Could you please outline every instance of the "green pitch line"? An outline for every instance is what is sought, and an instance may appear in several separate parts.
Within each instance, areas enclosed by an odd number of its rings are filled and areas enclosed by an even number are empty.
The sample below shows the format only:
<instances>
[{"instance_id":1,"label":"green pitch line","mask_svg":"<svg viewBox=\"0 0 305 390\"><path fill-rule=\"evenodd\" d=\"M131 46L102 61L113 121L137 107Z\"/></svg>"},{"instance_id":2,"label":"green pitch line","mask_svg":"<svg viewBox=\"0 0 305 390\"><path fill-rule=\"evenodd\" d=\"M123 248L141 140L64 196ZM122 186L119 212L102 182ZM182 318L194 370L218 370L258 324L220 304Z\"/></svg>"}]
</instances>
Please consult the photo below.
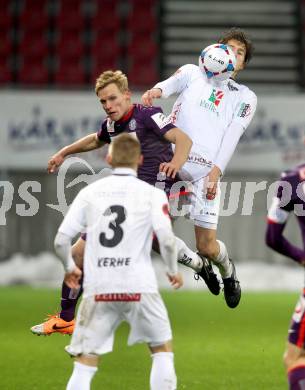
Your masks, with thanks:
<instances>
[{"instance_id":1,"label":"green pitch line","mask_svg":"<svg viewBox=\"0 0 305 390\"><path fill-rule=\"evenodd\" d=\"M163 296L167 305L172 323L174 335L175 361L178 378L178 389L201 390L275 390L287 389L286 379L282 363L282 354L285 346L288 325L298 294L294 293L244 293L240 305L236 310L227 308L222 296L215 297L206 292L182 292L164 292ZM14 389L30 390L53 389L64 389L72 370L72 361L62 348L69 343L70 337L57 334L48 337L32 335L29 330L31 326L42 321L47 314L57 312L59 291L47 289L34 289L27 287L0 288L0 309L1 315L0 330L1 360L0 358L1 388L9 390ZM92 389L123 390L141 390L149 388L148 381L151 361L146 345L139 345L130 348L126 346L128 327L124 324L118 330L113 354L108 354L103 357L99 372L93 380Z\"/></svg>"}]
</instances>

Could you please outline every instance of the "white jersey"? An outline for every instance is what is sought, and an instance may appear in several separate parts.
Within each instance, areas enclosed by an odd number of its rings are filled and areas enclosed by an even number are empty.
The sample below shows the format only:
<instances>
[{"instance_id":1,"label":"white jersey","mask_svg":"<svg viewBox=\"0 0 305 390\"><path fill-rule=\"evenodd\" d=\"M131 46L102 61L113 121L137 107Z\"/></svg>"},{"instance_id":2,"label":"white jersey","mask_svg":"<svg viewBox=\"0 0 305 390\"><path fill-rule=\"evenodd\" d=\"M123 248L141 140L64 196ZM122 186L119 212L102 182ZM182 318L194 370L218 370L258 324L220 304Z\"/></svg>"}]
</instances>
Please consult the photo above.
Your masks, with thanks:
<instances>
[{"instance_id":1,"label":"white jersey","mask_svg":"<svg viewBox=\"0 0 305 390\"><path fill-rule=\"evenodd\" d=\"M190 64L182 66L172 77L153 86L162 90L162 97L167 97L175 93L179 95L172 109L171 118L172 123L187 133L193 142L189 158L183 168L191 175L192 179L196 180L207 175L213 166L217 165L223 172L231 156L242 133L248 126L256 110L257 99L255 94L246 86L240 85L231 79L220 82L213 78L209 79L203 74L198 66Z\"/></svg>"},{"instance_id":2,"label":"white jersey","mask_svg":"<svg viewBox=\"0 0 305 390\"><path fill-rule=\"evenodd\" d=\"M114 169L113 175L99 180L80 191L73 202L59 229L60 233L73 237L80 231L86 231L86 241L84 261L84 296L106 293L154 293L158 291L156 278L151 261L151 254L153 232L162 229L171 230L171 224L168 213L168 201L164 192L138 179L135 172L131 169L125 168ZM178 269L173 269L174 274ZM174 267L178 267L176 261Z\"/></svg>"}]
</instances>

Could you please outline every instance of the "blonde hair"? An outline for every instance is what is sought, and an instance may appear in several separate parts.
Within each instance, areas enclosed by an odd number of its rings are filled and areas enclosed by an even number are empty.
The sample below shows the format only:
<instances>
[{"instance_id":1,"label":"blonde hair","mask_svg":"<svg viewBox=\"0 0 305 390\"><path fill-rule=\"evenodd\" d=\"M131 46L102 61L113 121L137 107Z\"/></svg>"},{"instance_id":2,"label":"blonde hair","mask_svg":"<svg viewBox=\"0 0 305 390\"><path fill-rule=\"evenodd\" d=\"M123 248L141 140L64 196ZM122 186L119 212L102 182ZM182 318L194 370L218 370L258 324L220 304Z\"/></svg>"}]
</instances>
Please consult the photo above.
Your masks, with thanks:
<instances>
[{"instance_id":1,"label":"blonde hair","mask_svg":"<svg viewBox=\"0 0 305 390\"><path fill-rule=\"evenodd\" d=\"M119 90L122 92L128 91L128 81L127 77L124 73L119 70L116 71L108 70L99 75L99 76L96 80L95 88L95 92L97 95L99 90L104 88L108 85L112 83L116 84Z\"/></svg>"},{"instance_id":2,"label":"blonde hair","mask_svg":"<svg viewBox=\"0 0 305 390\"><path fill-rule=\"evenodd\" d=\"M133 167L138 164L139 158L141 154L141 149L139 141L133 136L127 133L123 133L115 138L111 143L109 149L109 153L112 159L110 164L114 167Z\"/></svg>"}]
</instances>

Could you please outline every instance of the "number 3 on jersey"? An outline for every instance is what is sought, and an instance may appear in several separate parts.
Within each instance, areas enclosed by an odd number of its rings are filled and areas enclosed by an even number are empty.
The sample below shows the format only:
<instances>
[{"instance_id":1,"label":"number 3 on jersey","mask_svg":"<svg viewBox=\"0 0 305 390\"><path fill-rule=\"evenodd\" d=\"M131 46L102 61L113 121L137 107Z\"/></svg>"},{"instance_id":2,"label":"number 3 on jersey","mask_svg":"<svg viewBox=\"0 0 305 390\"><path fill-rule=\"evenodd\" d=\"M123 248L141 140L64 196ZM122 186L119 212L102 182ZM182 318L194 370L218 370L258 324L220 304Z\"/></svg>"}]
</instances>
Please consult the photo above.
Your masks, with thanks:
<instances>
[{"instance_id":1,"label":"number 3 on jersey","mask_svg":"<svg viewBox=\"0 0 305 390\"><path fill-rule=\"evenodd\" d=\"M112 248L119 244L123 238L124 233L122 227L120 226L126 219L126 210L123 206L117 205L113 205L108 207L103 214L105 216L112 216L112 214L116 214L116 217L110 222L108 226L113 232L112 237L107 239L107 235L105 232L101 232L99 236L99 240L101 245L109 248Z\"/></svg>"}]
</instances>

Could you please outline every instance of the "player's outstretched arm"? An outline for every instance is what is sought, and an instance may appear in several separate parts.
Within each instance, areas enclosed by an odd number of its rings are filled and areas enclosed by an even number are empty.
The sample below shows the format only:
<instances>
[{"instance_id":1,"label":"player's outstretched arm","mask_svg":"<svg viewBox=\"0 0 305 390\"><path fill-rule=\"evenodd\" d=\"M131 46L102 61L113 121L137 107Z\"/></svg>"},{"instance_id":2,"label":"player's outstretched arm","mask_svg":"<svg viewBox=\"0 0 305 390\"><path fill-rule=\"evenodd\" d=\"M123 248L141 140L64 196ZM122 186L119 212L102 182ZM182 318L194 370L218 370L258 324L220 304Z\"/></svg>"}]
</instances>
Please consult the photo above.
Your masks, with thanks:
<instances>
[{"instance_id":1,"label":"player's outstretched arm","mask_svg":"<svg viewBox=\"0 0 305 390\"><path fill-rule=\"evenodd\" d=\"M164 172L168 176L174 178L183 165L187 160L193 143L189 136L180 129L178 128L174 128L165 133L164 138L175 145L175 150L173 158L170 162L160 164L160 172Z\"/></svg>"},{"instance_id":2,"label":"player's outstretched arm","mask_svg":"<svg viewBox=\"0 0 305 390\"><path fill-rule=\"evenodd\" d=\"M151 89L146 91L142 96L142 103L147 106L152 106L153 104L153 100L157 98L161 98L162 94L162 90L158 88L153 88Z\"/></svg>"},{"instance_id":3,"label":"player's outstretched arm","mask_svg":"<svg viewBox=\"0 0 305 390\"><path fill-rule=\"evenodd\" d=\"M99 140L96 133L92 133L63 148L50 158L47 169L48 173L54 173L57 169L63 162L66 157L73 154L78 153L85 152L96 149L104 145L105 143Z\"/></svg>"},{"instance_id":4,"label":"player's outstretched arm","mask_svg":"<svg viewBox=\"0 0 305 390\"><path fill-rule=\"evenodd\" d=\"M269 222L266 229L265 240L267 246L268 246L277 252L283 255L288 257L304 266L305 264L305 252L303 249L299 248L291 243L285 238L283 234L286 225L287 224L283 223Z\"/></svg>"},{"instance_id":5,"label":"player's outstretched arm","mask_svg":"<svg viewBox=\"0 0 305 390\"><path fill-rule=\"evenodd\" d=\"M284 230L287 224L288 219L290 215L290 209L293 210L289 204L287 209L282 208L280 204L280 199L276 196L275 196L270 207L268 211L268 222L266 231L265 236L265 241L267 246L268 246L277 252L292 259L301 264L304 265L305 255L304 249L299 248L286 239L284 235Z\"/></svg>"}]
</instances>

